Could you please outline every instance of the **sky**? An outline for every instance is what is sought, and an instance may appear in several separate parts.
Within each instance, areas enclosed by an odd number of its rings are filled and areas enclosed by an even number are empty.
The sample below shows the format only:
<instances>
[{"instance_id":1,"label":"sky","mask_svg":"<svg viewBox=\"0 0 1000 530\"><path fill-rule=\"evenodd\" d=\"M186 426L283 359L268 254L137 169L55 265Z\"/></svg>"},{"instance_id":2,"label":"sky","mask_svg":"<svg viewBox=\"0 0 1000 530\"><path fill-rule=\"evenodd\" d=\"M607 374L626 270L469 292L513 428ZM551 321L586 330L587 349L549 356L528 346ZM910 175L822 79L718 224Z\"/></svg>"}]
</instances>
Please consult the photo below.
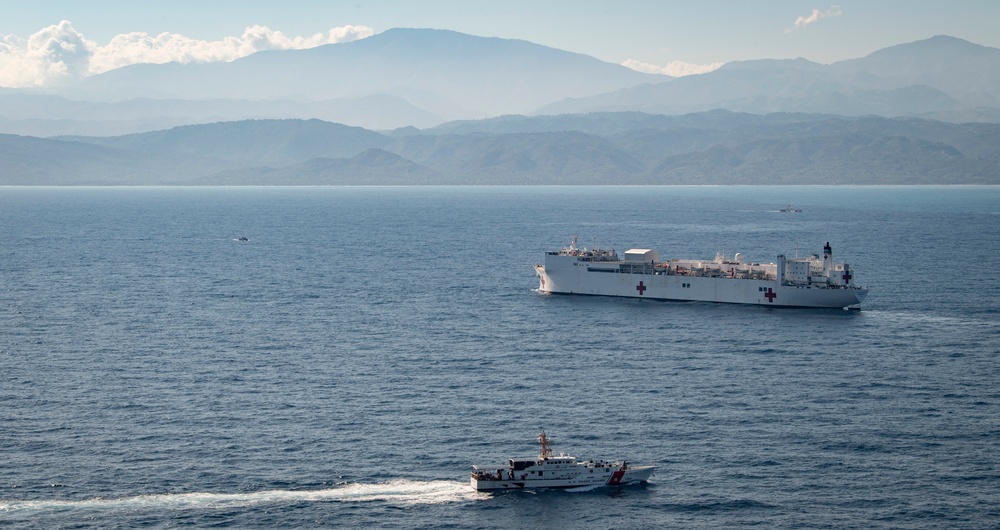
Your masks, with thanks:
<instances>
[{"instance_id":1,"label":"sky","mask_svg":"<svg viewBox=\"0 0 1000 530\"><path fill-rule=\"evenodd\" d=\"M137 62L200 61L232 60L260 50L302 48L363 38L396 27L447 29L480 36L521 39L653 73L681 75L705 72L736 60L804 58L824 64L864 56L886 47L946 34L986 46L1000 48L1000 0L872 0L828 2L789 0L758 1L684 0L504 0L500 1L452 0L271 0L0 0L0 86L47 86L69 78L92 75Z\"/></svg>"}]
</instances>

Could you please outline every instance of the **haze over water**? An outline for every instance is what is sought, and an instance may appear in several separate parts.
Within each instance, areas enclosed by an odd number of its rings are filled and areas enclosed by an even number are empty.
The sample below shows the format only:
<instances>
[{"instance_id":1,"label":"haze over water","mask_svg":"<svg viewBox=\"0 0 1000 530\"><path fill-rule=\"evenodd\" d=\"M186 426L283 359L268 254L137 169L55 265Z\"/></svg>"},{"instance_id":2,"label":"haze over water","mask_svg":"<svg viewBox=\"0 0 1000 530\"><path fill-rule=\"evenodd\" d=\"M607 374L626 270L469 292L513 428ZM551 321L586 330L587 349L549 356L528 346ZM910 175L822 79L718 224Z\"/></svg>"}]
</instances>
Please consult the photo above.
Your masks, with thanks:
<instances>
[{"instance_id":1,"label":"haze over water","mask_svg":"<svg viewBox=\"0 0 1000 530\"><path fill-rule=\"evenodd\" d=\"M146 526L301 527L338 526L491 528L576 527L993 527L1000 516L999 284L992 266L1000 257L1000 189L991 187L598 187L430 188L0 188L0 514L0 526L97 528ZM818 254L826 241L871 292L860 313L540 295L531 266L575 234L588 246L656 248L664 258L741 253L750 261L773 261L778 253ZM470 466L535 454L534 436L545 427L557 449L584 458L621 458L659 466L649 485L576 492L476 494L467 486ZM804 209L795 215L775 211L789 204Z\"/></svg>"}]
</instances>

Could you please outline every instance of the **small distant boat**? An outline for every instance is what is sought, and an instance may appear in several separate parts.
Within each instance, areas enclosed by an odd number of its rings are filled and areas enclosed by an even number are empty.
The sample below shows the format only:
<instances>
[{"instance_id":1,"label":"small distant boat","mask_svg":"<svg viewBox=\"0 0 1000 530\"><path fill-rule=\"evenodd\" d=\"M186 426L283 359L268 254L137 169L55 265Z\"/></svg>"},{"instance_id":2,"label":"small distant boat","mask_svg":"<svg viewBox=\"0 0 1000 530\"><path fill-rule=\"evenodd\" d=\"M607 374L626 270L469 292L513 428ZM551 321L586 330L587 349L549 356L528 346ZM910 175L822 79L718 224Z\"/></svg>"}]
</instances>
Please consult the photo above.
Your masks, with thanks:
<instances>
[{"instance_id":1,"label":"small distant boat","mask_svg":"<svg viewBox=\"0 0 1000 530\"><path fill-rule=\"evenodd\" d=\"M248 238L244 236L239 236L241 237L237 238L237 241L246 242L250 240Z\"/></svg>"},{"instance_id":2,"label":"small distant boat","mask_svg":"<svg viewBox=\"0 0 1000 530\"><path fill-rule=\"evenodd\" d=\"M790 213L797 213L802 212L802 209L793 207L789 205L784 208L782 208L778 210L779 212Z\"/></svg>"},{"instance_id":3,"label":"small distant boat","mask_svg":"<svg viewBox=\"0 0 1000 530\"><path fill-rule=\"evenodd\" d=\"M509 459L507 465L474 466L471 475L471 486L478 491L539 488L571 488L591 486L620 485L638 482L647 482L653 473L655 466L633 466L624 461L610 461L598 460L578 461L575 457L563 454L553 455L550 440L543 430L537 439L541 447L540 454L535 458L519 458Z\"/></svg>"}]
</instances>

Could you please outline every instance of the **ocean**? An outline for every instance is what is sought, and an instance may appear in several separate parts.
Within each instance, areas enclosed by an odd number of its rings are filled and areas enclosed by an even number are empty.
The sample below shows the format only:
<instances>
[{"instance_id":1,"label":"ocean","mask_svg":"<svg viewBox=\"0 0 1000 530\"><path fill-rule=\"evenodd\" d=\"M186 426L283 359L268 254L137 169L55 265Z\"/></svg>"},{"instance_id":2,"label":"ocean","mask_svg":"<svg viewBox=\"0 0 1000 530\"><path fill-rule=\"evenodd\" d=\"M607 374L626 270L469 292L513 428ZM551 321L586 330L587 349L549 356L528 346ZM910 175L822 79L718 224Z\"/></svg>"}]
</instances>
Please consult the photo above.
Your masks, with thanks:
<instances>
[{"instance_id":1,"label":"ocean","mask_svg":"<svg viewBox=\"0 0 1000 530\"><path fill-rule=\"evenodd\" d=\"M1000 187L261 187L257 188L0 188L0 526L35 528L230 527L575 528L997 528L1000 520ZM826 241L871 292L861 311L809 310L538 294L532 266L576 235L587 246L656 248L664 258L711 258L720 251L770 263L779 254L819 254ZM469 486L470 466L537 454L536 436L544 428L559 453L658 465L649 484L575 491L476 493ZM777 212L790 203L802 213Z\"/></svg>"}]
</instances>

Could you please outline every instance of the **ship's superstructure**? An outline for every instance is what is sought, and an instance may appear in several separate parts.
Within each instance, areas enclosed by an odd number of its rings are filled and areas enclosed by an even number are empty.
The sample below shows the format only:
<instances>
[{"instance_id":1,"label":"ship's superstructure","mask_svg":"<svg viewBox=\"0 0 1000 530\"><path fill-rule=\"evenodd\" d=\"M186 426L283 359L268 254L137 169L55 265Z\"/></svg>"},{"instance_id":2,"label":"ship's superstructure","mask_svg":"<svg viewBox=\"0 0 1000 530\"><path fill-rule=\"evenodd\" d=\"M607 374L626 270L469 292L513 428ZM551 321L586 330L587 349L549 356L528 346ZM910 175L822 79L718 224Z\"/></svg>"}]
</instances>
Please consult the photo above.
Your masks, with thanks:
<instances>
[{"instance_id":1,"label":"ship's superstructure","mask_svg":"<svg viewBox=\"0 0 1000 530\"><path fill-rule=\"evenodd\" d=\"M577 461L575 457L563 454L554 455L551 448L551 439L542 431L537 440L541 447L539 455L534 458L517 458L509 459L507 465L475 466L471 474L471 486L478 491L535 488L570 488L590 486L619 485L648 481L656 466L632 466L623 461L612 462L600 460Z\"/></svg>"},{"instance_id":2,"label":"ship's superstructure","mask_svg":"<svg viewBox=\"0 0 1000 530\"><path fill-rule=\"evenodd\" d=\"M711 260L671 259L663 260L657 251L649 249L629 249L621 259L614 250L578 248L575 236L570 245L557 251L546 252L545 262L534 266L539 282L539 291L545 293L594 295L684 301L698 301L790 307L839 308L857 309L869 290L856 284L849 263L834 262L830 242L824 246L822 257L815 255L803 258L778 255L776 263L747 262L739 252L730 258L721 253Z\"/></svg>"}]
</instances>

